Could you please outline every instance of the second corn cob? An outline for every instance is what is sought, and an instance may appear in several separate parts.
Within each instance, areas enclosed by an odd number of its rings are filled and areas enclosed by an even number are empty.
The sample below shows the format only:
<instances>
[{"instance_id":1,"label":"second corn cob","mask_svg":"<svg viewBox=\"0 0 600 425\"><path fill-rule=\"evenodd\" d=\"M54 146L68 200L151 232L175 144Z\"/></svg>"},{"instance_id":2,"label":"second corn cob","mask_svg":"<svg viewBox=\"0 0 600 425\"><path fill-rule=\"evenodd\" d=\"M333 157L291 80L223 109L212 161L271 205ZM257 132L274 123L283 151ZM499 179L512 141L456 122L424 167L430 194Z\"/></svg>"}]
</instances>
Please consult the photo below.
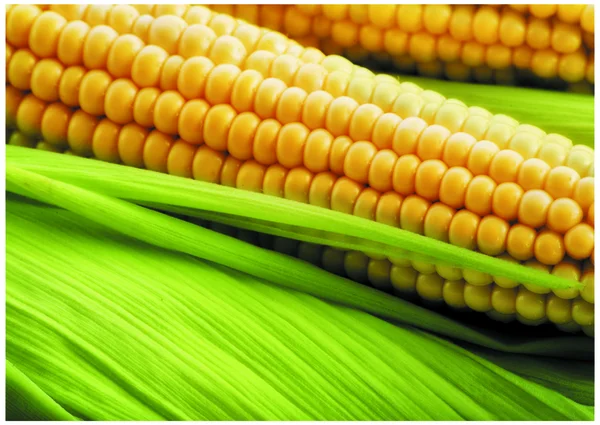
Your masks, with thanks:
<instances>
[{"instance_id":1,"label":"second corn cob","mask_svg":"<svg viewBox=\"0 0 600 425\"><path fill-rule=\"evenodd\" d=\"M573 83L585 81L593 85L593 5L562 5L554 21L550 19L552 15L540 14L534 5L529 17L509 6L502 7L465 5L290 5L282 6L270 5L258 6L253 14L246 13L246 6L237 6L211 6L216 10L249 19L253 22L289 34L305 44L323 48L328 53L346 54L356 60L371 58L375 63L391 65L405 72L412 70L424 75L439 77L444 75L452 79L481 81L479 68L486 67L498 83L508 83L517 79L535 84L552 84L551 80Z\"/></svg>"}]
</instances>

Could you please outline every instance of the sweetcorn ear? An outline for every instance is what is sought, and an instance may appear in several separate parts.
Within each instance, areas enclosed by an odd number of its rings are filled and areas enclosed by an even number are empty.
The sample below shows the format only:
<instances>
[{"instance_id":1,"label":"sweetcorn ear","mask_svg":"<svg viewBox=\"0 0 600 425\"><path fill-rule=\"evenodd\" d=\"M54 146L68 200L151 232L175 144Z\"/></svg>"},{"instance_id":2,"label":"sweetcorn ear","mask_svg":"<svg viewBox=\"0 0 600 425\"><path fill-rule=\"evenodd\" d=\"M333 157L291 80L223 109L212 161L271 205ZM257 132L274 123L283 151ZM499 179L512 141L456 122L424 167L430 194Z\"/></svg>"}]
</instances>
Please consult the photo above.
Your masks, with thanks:
<instances>
[{"instance_id":1,"label":"sweetcorn ear","mask_svg":"<svg viewBox=\"0 0 600 425\"><path fill-rule=\"evenodd\" d=\"M545 10L542 14L536 4L520 11L508 6L498 7L491 5L288 5L263 5L256 8L254 13L248 13L245 5L230 6L210 6L215 9L288 34L304 44L319 47L327 53L343 54L355 60L395 68L401 71L465 81L492 82L503 84L521 83L566 87L567 83L586 82L593 85L593 5L561 5L560 9L554 5L554 11Z\"/></svg>"},{"instance_id":2,"label":"sweetcorn ear","mask_svg":"<svg viewBox=\"0 0 600 425\"><path fill-rule=\"evenodd\" d=\"M401 83L386 75L375 76L369 71L353 65L339 56L325 56L316 49L303 49L280 34L271 31L263 32L258 28L199 6L186 7L185 17L193 22L201 18L208 25L196 24L189 25L176 16L170 15L154 18L149 15L140 16L124 27L136 28L139 21L143 20L146 29L140 35L146 40L153 31L164 36L165 31L171 33L171 37L158 37L165 49L169 43L190 51L191 58L197 55L207 57L215 64L230 64L260 72L262 76L280 79L289 86L298 87L309 93L322 90L336 97L345 96L357 101L341 105L342 130L355 108L371 102L382 110L369 111L372 117L390 112L403 117L417 116L429 124L443 125L454 132L465 132L480 140L490 140L501 149L509 148L515 150L526 159L537 157L552 166L566 165L575 169L583 177L593 174L593 154L583 149L572 150L572 141L561 136L549 134L534 126L522 125L505 115L493 115L481 108L469 107L454 99L447 99L431 90L423 90L411 83ZM7 42L17 47L29 39L32 54L42 57L57 57L64 65L81 65L93 69L106 69L112 77L131 77L139 87L176 88L180 74L199 73L204 76L208 72L203 65L183 66L183 56L170 55L164 49L140 44L140 38L129 34L119 36L115 30L103 25L89 27L77 21L68 23L63 17L52 11L42 12L34 6L17 6L7 15ZM11 74L17 76L21 69L26 77L31 70L31 59L27 57L23 67L17 66ZM103 8L109 17L120 16L124 9ZM217 35L223 20L230 23L226 27L233 35ZM45 32L48 27L53 29L48 37L37 37L38 28ZM247 50L242 44L248 34L254 34ZM135 19L137 10L129 8ZM197 38L198 30L206 35ZM23 62L21 58L14 61L18 65ZM178 19L180 25L175 25L173 21Z\"/></svg>"},{"instance_id":3,"label":"sweetcorn ear","mask_svg":"<svg viewBox=\"0 0 600 425\"><path fill-rule=\"evenodd\" d=\"M430 125L418 118L402 119L392 114L386 117L373 105L365 104L358 107L344 129L332 111L337 104L342 112L350 99L344 97L334 98L322 90L307 94L274 78L264 79L251 69L243 72L233 65L214 65L208 59L192 58L188 62L200 63L208 73L204 99L194 97L188 84L178 85L179 90L137 89L136 80L114 79L107 72L76 67L65 70L58 60L50 59L25 61L33 64L30 81L23 79L21 88L30 88L32 92L17 109L16 120L23 131L39 127L45 138L58 143L66 143L71 112L63 103L53 103L46 111L44 102L63 102L80 108L90 117L106 115L108 121L122 125L133 123L171 135L177 135L190 144L205 144L218 151L227 150L239 160L255 159L266 165L278 162L290 169L301 165L314 173L327 171L346 176L357 184L365 184L382 193L394 189L401 196L418 195L419 211L425 213L432 202L441 201L450 209L444 215L453 217L456 209L464 208L473 215L463 219L475 222L470 228L478 228L478 216L484 217L482 226L500 229L501 240L490 244L484 236L476 238L476 246L484 252L493 255L503 252L515 227L508 224L514 220L532 230L547 226L550 232L533 250L538 259L548 265L561 261L566 251L576 257L572 245L563 243L562 236L581 224L593 201L593 177L580 178L574 169L564 166L551 167L536 158L525 160L518 152L508 149L500 150L490 141L478 141L463 133L453 133L440 125ZM236 78L243 82L246 75L258 87L254 99L248 97L247 88L236 84ZM391 129L388 134L378 135L373 121L379 122L378 118L387 118L383 124ZM93 142L86 147L75 145L76 152L90 156ZM11 61L9 74L27 75L18 63L13 69ZM30 59L31 53L24 48L15 54L15 62L23 55ZM546 245L555 247L552 257L544 254ZM484 218L492 212L500 219L492 221ZM417 214L415 228L419 231L421 219ZM239 138L231 147L231 137ZM195 132L185 128L191 123ZM274 91L282 100L273 99ZM14 93L8 93L12 104Z\"/></svg>"},{"instance_id":4,"label":"sweetcorn ear","mask_svg":"<svg viewBox=\"0 0 600 425\"><path fill-rule=\"evenodd\" d=\"M190 38L190 48L202 53L183 57L151 43L152 31L167 31L166 21L147 15L148 35L120 34L111 26L67 20L58 13L29 6L14 6L7 16L7 43L12 46L7 75L7 123L20 131L12 134L9 143L67 152L260 192L356 215L466 248L524 263L528 267L566 268L565 263L581 269L593 261L594 239L593 151L532 127L452 101L441 101L433 94L382 76L356 75L357 67L336 68L348 63L344 59L310 54L318 63L304 62L302 50L286 55L259 49L243 53L241 63L235 63L227 47L242 42L234 36L217 34L209 25L182 25L175 36L174 52L178 52L187 30L212 31L216 36L202 48L205 39ZM572 312L579 297L591 305L589 278L582 289L558 290L503 282L487 274L463 270L440 271L431 264L398 263L397 259L374 258L384 266L410 267L417 272L488 289L526 287L535 305L553 296L573 303L560 305ZM371 101L397 86L396 98L384 108ZM489 140L466 133L467 121L477 122ZM400 109L426 98L435 98L418 113ZM576 273L561 272L568 280L581 280ZM580 326L590 326L583 320L572 319ZM555 323L564 325L572 321L564 319ZM106 8L109 18L115 9ZM417 92L403 92L409 86ZM521 319L529 317L524 308Z\"/></svg>"}]
</instances>

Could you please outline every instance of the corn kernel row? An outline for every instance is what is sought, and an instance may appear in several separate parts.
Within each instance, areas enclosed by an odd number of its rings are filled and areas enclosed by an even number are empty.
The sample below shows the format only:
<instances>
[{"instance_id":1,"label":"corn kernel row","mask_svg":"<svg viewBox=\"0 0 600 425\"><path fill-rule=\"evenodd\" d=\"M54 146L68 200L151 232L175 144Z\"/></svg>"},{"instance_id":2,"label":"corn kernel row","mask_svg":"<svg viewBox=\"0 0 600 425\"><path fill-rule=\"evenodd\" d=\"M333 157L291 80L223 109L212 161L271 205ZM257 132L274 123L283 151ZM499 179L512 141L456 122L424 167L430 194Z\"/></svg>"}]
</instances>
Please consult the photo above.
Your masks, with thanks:
<instances>
[{"instance_id":1,"label":"corn kernel row","mask_svg":"<svg viewBox=\"0 0 600 425\"><path fill-rule=\"evenodd\" d=\"M499 84L512 85L522 81L534 81L540 85L549 84L558 79L564 83L587 82L594 85L594 53L588 53L581 49L571 53L558 53L549 49L534 50L527 46L514 48L498 45L487 46L471 42L458 42L447 36L434 37L429 35L417 38L418 33L412 37L407 37L404 43L396 43L388 47L360 42L359 47L343 48L331 40L323 40L318 45L325 53L343 55L358 63L374 62L407 73L407 71L428 77L437 78L444 76L452 80L462 81L495 82ZM449 65L451 71L443 72ZM501 71L492 75L491 71Z\"/></svg>"},{"instance_id":2,"label":"corn kernel row","mask_svg":"<svg viewBox=\"0 0 600 425\"><path fill-rule=\"evenodd\" d=\"M313 63L299 66L297 58L260 50L251 54L245 61L245 66L257 69L266 76L274 75L285 80L295 75L293 83L309 91L324 89L335 96L346 94L358 101L375 103L385 111L392 110L402 116L418 115L430 123L442 124L454 131L465 131L480 139L484 136L502 147L508 144L511 137L527 129L525 135L533 138L530 150L537 150L539 156L552 165L559 165L567 160L566 156L571 145L568 139L539 148L545 133L531 126L514 128L518 124L501 116L493 116L480 108L468 108L463 104L447 100L436 93L422 90L410 83L400 83L386 76L368 77L352 77L345 72L357 72L362 70L331 56L321 60L322 68ZM133 61L137 50L129 47L136 44L131 38L117 37L104 27L96 27L100 42L92 42L98 38L82 37L64 37L82 45L83 38L90 46L87 50L97 52L86 66L99 67L112 56L115 64L110 68L126 70ZM141 84L158 84L158 74L166 57L162 50L147 49L143 70L150 69L150 76ZM586 168L592 161L592 157L588 155L581 164L577 159L566 165L575 166L580 173L585 176ZM169 71L176 72L182 60L177 57L169 57ZM37 48L33 51L43 56L53 49L52 42ZM80 52L86 50L86 46L69 46L65 51ZM224 48L216 51L231 51L226 47L234 40L228 36L223 43ZM60 16L46 11L51 14L50 21L57 21ZM59 37L55 36L40 40L41 44ZM7 21L17 20L14 10ZM534 130L541 138L532 137L530 130ZM310 53L308 57L318 61L318 56ZM552 142L558 142L553 134L548 136ZM581 158L587 156L581 152L573 157ZM222 59L217 55L213 59L220 63ZM24 38L22 34L13 38L19 40ZM28 13L32 13L35 8L31 6Z\"/></svg>"},{"instance_id":3,"label":"corn kernel row","mask_svg":"<svg viewBox=\"0 0 600 425\"><path fill-rule=\"evenodd\" d=\"M439 5L323 5L320 12L311 5L291 5L286 8L283 19L284 23L283 32L289 32L293 36L304 36L313 33L322 38L330 36L339 37L338 44L350 46L350 42L360 39L394 37L397 31L407 34L426 33L439 36L447 35L458 41L472 41L485 45L500 44L509 47L517 47L527 45L534 49L551 48L559 53L573 53L581 47L582 37L582 27L558 20L553 22L547 19L534 16L525 17L508 7L496 8L485 5L481 6L467 5ZM376 31L384 31L381 37L377 36ZM237 14L234 9L231 14ZM388 36L388 31L393 33Z\"/></svg>"},{"instance_id":4,"label":"corn kernel row","mask_svg":"<svg viewBox=\"0 0 600 425\"><path fill-rule=\"evenodd\" d=\"M566 81L573 82L580 81L585 75L593 84L593 56L586 62L585 53L580 48L580 37L569 33L563 23L553 34L546 21L538 20L530 24L527 36L528 44L521 44L519 49L512 54L498 46L493 46L486 52L487 46L471 40L473 35L461 33L458 28L465 28L464 22L470 22L475 9L471 6L458 6L455 21L462 24L450 27L450 34L442 34L435 44L419 38L414 40L415 59L420 60L432 56L426 48L436 44L439 59L449 62L456 61L461 56L463 63L472 67L481 66L487 57L492 68L501 68L512 55L517 68L527 68L531 65L534 72L541 77L549 78L557 75ZM106 5L83 6L67 5L54 5L49 6L69 19L82 18L95 25L107 23L113 25L121 32L132 31L140 35L147 34L150 21L147 14L137 29L133 22L137 11L130 6L120 5L112 9ZM383 50L384 44L390 54L397 56L409 50L408 34L400 32L377 37L378 28L369 26L361 30L356 44L361 43L368 51L375 52ZM211 20L210 12L195 6L190 8L183 6L180 8L160 7L148 8L135 7L140 11L153 12L156 17L171 14L186 17L191 22L200 22L208 24ZM255 15L259 18L274 6L259 6L259 14L247 13L247 4L229 8L229 12L241 18L257 24L261 21L251 17ZM172 45L177 29L182 23L171 19L168 31L156 31L154 40L164 39L163 45ZM231 34L237 21L225 15L219 15L213 25L216 30ZM294 28L303 28L294 10L305 6L286 6L285 14L294 14L292 18L287 19ZM312 32L327 38L331 31L321 34L328 26L318 21ZM507 20L505 33L515 37L515 26ZM342 37L341 46L353 39L346 34ZM419 5L407 5L400 8L423 8ZM425 8L448 7L441 5L426 5ZM570 41L567 47L561 47L560 43L567 44L566 40ZM421 38L430 37L429 33L424 33ZM367 7L363 5L352 5L351 7ZM593 37L587 37L588 41L593 43ZM461 42L469 42L463 48ZM550 49L552 44L557 45L555 49ZM506 46L517 46L514 42ZM378 8L380 4L368 7ZM275 11L268 16L276 16ZM298 34L291 30L290 35ZM460 13L468 15L461 18ZM331 7L337 5L325 5ZM212 6L217 9L223 8Z\"/></svg>"},{"instance_id":5,"label":"corn kernel row","mask_svg":"<svg viewBox=\"0 0 600 425\"><path fill-rule=\"evenodd\" d=\"M304 165L312 172L333 171L381 191L395 190L405 196L416 193L431 202L439 199L453 208L465 207L481 216L495 212L502 220L517 220L533 227L542 227L548 219L549 228L564 234L580 223L583 217L582 207L588 210L593 202L593 179L589 177L582 179L571 168L559 166L551 170L543 162L533 159L524 161L517 152L508 150L498 151L492 142L478 143L464 134L450 135L448 130L440 126L428 126L421 120L412 117L397 124L392 150L378 150L374 143L361 141L354 143L342 134L334 140L332 133L319 129L327 126L318 119L326 114L318 105L325 92L314 92L297 104L305 106L295 114L296 120L273 114L281 105L264 104L260 85L253 103L253 112L237 113L221 95L230 91L211 81L220 77L220 72L212 72L207 79L206 98L212 104L223 104L212 108L203 100L186 101L177 91L139 90L129 79L119 79L113 82L104 71L95 70L84 73L80 67L70 67L64 73L74 69L75 84L63 78L60 63L52 59L45 59L35 64L30 74L18 67L11 72L22 84L21 77L31 75L31 84L24 84L20 89L30 88L39 99L50 102L61 100L69 106L81 106L85 112L98 116L105 115L115 123L124 124L134 121L146 127L154 127L168 134L179 134L184 140L194 143L206 142L211 148L221 151L228 149L231 154L242 160L253 158L266 165L278 162L289 168ZM363 128L359 106L350 125L350 136L354 136L353 126ZM554 233L545 238L553 241L552 246L562 246ZM370 133L355 135L354 140L372 137ZM503 249L503 240L491 252ZM501 227L508 229L508 222L500 221ZM437 147L447 141L444 151ZM553 262L559 257L554 258L541 260ZM418 137L405 137L412 132ZM265 122L272 117L279 121ZM520 185L529 189L525 194ZM575 192L574 200L568 198ZM221 123L233 123L224 127Z\"/></svg>"},{"instance_id":6,"label":"corn kernel row","mask_svg":"<svg viewBox=\"0 0 600 425\"><path fill-rule=\"evenodd\" d=\"M290 5L279 11L282 16L280 24L271 20L268 26L260 17L275 6L266 5L260 8L253 23L280 30L306 44L308 37L324 40L325 44L337 46L341 48L359 46L369 53L385 52L394 57L408 55L419 64L438 60L450 63L461 63L471 68L486 65L494 69L504 69L511 66L522 69L531 69L536 76L548 79L557 76L568 82L578 82L587 77L589 82L593 84L593 56L588 54L582 40L587 39L587 44L593 41L593 37L585 36L579 26L557 21L553 23L533 16L527 19L510 8L498 9L489 6L411 5ZM239 17L235 6L226 11ZM221 6L211 6L217 10L225 12Z\"/></svg>"},{"instance_id":7,"label":"corn kernel row","mask_svg":"<svg viewBox=\"0 0 600 425\"><path fill-rule=\"evenodd\" d=\"M520 4L518 5L510 5L511 8L522 13L528 13L537 18L544 19L555 17L562 22L573 24L579 24L583 30L594 34L594 4L544 4L526 5Z\"/></svg>"}]
</instances>

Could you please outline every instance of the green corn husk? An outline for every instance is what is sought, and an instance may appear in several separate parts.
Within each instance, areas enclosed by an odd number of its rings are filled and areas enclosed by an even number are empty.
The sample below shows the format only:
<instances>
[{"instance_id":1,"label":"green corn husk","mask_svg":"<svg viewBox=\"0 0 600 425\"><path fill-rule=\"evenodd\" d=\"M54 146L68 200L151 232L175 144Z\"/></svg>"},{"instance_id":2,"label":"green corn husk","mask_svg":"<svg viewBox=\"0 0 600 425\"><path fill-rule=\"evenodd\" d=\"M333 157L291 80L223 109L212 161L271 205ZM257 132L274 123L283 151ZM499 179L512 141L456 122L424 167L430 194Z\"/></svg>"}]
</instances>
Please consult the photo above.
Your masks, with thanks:
<instances>
[{"instance_id":1,"label":"green corn husk","mask_svg":"<svg viewBox=\"0 0 600 425\"><path fill-rule=\"evenodd\" d=\"M115 198L24 170L11 156L21 148L8 148L7 189L62 207L58 208L9 195L7 215L7 357L15 369L8 374L11 391L7 403L9 412L19 411L19 395L49 401L39 409L46 417L108 420L125 419L289 419L357 420L362 419L592 420L593 362L574 359L557 361L550 358L507 353L460 345L414 328L418 326L460 329L460 324L390 296L323 272L304 262L271 252ZM551 346L579 346L580 353L592 353L586 338L562 337L555 341L537 341L539 354ZM44 160L52 160L69 176L70 158L46 152L28 161L32 168L44 169ZM94 171L98 180L115 178L108 163ZM131 183L148 188L150 171ZM406 319L393 324L379 318L387 314ZM213 262L193 257L210 252ZM172 176L156 175L156 179L173 180ZM218 259L227 260L228 267L217 265ZM273 270L259 266L268 260ZM75 171L70 183L78 181Z\"/></svg>"}]
</instances>

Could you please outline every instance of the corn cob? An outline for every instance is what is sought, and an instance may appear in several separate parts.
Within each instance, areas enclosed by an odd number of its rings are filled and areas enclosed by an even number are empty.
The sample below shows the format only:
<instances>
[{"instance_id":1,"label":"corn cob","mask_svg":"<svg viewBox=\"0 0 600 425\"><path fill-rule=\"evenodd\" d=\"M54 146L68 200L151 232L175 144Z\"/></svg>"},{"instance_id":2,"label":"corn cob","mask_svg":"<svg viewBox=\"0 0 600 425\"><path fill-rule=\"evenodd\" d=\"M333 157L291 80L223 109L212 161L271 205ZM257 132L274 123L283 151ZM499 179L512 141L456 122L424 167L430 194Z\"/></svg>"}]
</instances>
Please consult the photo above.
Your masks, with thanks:
<instances>
[{"instance_id":1,"label":"corn cob","mask_svg":"<svg viewBox=\"0 0 600 425\"><path fill-rule=\"evenodd\" d=\"M153 92L155 101L149 104L155 109L148 114L148 105L129 79L120 79L113 82L105 72L96 70L77 75L77 81L81 81L80 88L61 77L62 67L56 60L46 59L34 63L30 85L26 80L21 88L30 88L37 98L47 102L58 101L61 88L63 101L77 97L84 112L97 116L104 115L119 125L135 121L147 127L155 127L166 134L178 134L189 142L200 143L205 139L211 148L225 150L226 135L205 134L212 122L225 116L239 124L240 129L256 129L275 116L284 125L280 134L273 133L268 141L253 140L253 132L229 152L240 160L256 158L267 164L277 160L289 167L304 165L313 172L332 171L346 175L359 183L368 183L377 190L385 191L392 188L406 197L416 193L428 201L441 200L455 208L463 207L482 216L493 212L509 222L517 218L523 224L538 228L548 223L550 229L565 233L580 222L592 201L593 181L590 177L579 179L576 172L565 166L541 169L539 160L523 161L519 154L509 150L494 152L490 142L477 144L460 134L450 137L446 129L435 125L428 128L424 122L406 120L398 125L397 135L392 142L395 153L386 148L377 152L377 143L362 142L372 137L370 132L360 133L369 123L363 119L349 122L349 134L356 143L351 143L342 131L340 135L348 143L341 164L316 162L311 157L319 157L334 145L335 127L319 132L326 125L313 110L310 96L323 98L324 94L317 91L306 97L304 108L291 119L277 113L280 108L268 107L265 111L261 106L262 91L258 90L254 103L255 115L244 112L238 114L230 107L225 107L219 78L232 81L228 74L240 72L234 67L225 64L213 68L208 60L208 71L213 72L207 80L205 96L212 108L205 102L187 102L177 91ZM294 147L283 150L278 146L267 159L253 144L267 143L266 147L274 147L277 141L289 137L296 138ZM62 110L47 122L65 122L70 112L62 104ZM407 131L422 131L422 136L412 142L405 140ZM532 181L528 175L546 173L544 185ZM561 198L572 194L576 188L579 195L575 197L579 202ZM539 208L540 214L534 218L530 212L532 206ZM17 66L12 75L29 75ZM186 131L187 123L193 123L195 132ZM489 189L490 198L482 197L483 188ZM193 118L198 111L208 122ZM483 173L486 166L491 177L477 175ZM446 138L451 149L442 150ZM23 111L23 117L40 115ZM464 149L474 144L468 157ZM237 92L233 91L230 98L237 99ZM205 124L204 137L202 131L201 124ZM524 163L517 174L516 167ZM496 224L508 228L506 223ZM333 103L329 96L324 100ZM521 188L530 189L525 194ZM416 146L407 147L410 142Z\"/></svg>"},{"instance_id":2,"label":"corn cob","mask_svg":"<svg viewBox=\"0 0 600 425\"><path fill-rule=\"evenodd\" d=\"M426 64L438 61L449 64L463 64L470 68L485 66L498 70L505 69L530 70L532 74L543 79L557 78L570 83L584 81L593 82L593 57L587 50L594 40L590 32L572 22L572 15L578 11L564 7L561 16L567 17L565 21L541 18L533 14L527 18L509 7L500 9L491 6L407 5L292 5L282 7L266 5L259 8L251 22L290 34L295 39L304 41L310 33L322 42L309 41L311 45L320 47L327 53L345 54L357 62L372 56L377 63L391 63L406 72L402 64L408 57L418 64L414 70L422 71ZM240 17L236 6L227 8L227 12ZM526 73L518 72L519 79L532 82ZM280 15L280 19L262 19L267 13L271 16ZM356 54L354 46L362 47L362 54ZM454 76L451 72L444 74L450 79ZM497 82L506 83L501 77ZM444 67L441 62L436 67Z\"/></svg>"},{"instance_id":3,"label":"corn cob","mask_svg":"<svg viewBox=\"0 0 600 425\"><path fill-rule=\"evenodd\" d=\"M405 121L408 127L422 133L423 137L417 137L407 144L402 139L406 129L393 114L384 114L376 106L365 104L358 107L345 97L334 99L320 90L307 95L305 91L288 88L281 82L274 79L263 79L251 70L240 74L238 68L226 65L215 66L206 58L193 58L183 62L171 76L167 67L162 68L162 75L155 75L152 80L159 80L164 88L178 88L187 100L204 95L209 103L214 105L226 103L231 99L233 105L239 112L251 109L243 86L234 86L235 78L265 89L258 92L254 103L260 103L262 97L267 96L269 106L265 109L259 107L256 111L261 119L277 117L283 124L302 120L310 129L325 128L334 136L349 134L353 141L372 140L376 148L392 148L399 156L416 153L420 160L442 159L447 166L466 166L476 175L489 171L495 182L500 184L516 181L524 189L545 189L554 197L569 196L579 184L585 186L589 178L579 179L569 167L550 168L532 158L523 161L522 155L506 150L498 152L491 142L481 143L458 133L451 137L449 132L436 125L425 131L426 123L420 120ZM135 119L141 125L154 126L167 133L177 134L176 115L183 107L184 100L180 94L141 89L139 99L136 85L144 87L149 72L135 72L136 69L147 71L143 64L144 57L143 50L132 64L133 82L124 78L113 82L111 76L102 70L86 71L80 67L69 67L66 71L59 61L52 59L37 60L28 49L19 49L10 63L8 76L11 83L21 90L31 89L38 98L47 101L61 100L69 106L79 106L80 98L83 110L93 115L105 115L122 125ZM146 116L144 99L157 100L160 96L159 107L167 107L167 115L162 116L160 108L157 122ZM583 166L587 166L592 157L589 150L579 147L573 149L567 164L573 167L581 156ZM205 75L210 74L208 81L192 81L199 70ZM536 184L525 185L529 174L538 174ZM184 139L198 144L202 139L193 135ZM527 148L527 140L517 140L516 135L512 140ZM273 99L273 89L276 95L282 95L280 104L276 109L277 98ZM325 121L312 112L313 108L325 115ZM393 180L409 177L409 182L415 175L401 175ZM357 172L356 180L365 180L366 176ZM586 210L589 206L586 200L579 205ZM335 114L335 105L346 115ZM374 157L376 149L369 145L368 149ZM230 89L222 90L221 82L229 85ZM391 168L381 176L391 176ZM382 130L372 122L381 123ZM348 120L340 125L339 118ZM357 111L350 120L352 109ZM235 111L228 114L235 118ZM444 147L446 138L450 143ZM203 94L204 82L207 90ZM332 105L328 114L324 112Z\"/></svg>"},{"instance_id":4,"label":"corn cob","mask_svg":"<svg viewBox=\"0 0 600 425\"><path fill-rule=\"evenodd\" d=\"M472 166L483 167L473 188L473 208L486 207L478 198L482 191L493 204L494 195L501 197L494 212L511 218L514 213L502 200L519 192L519 184L502 186L505 190L486 190L490 185L512 183L506 176L523 174L521 185L528 184L534 206L541 205L545 216L554 218L529 217L525 207L522 216L540 227L546 224L554 231L534 231L530 244L525 243L525 252L549 252L546 247L561 246L574 258L589 258L593 249L593 228L583 223L577 208L587 202L586 220L593 222L593 181L591 177L581 178L568 167L546 167L541 161L525 163L514 151L500 150L491 142L483 143L423 121L386 114L367 102L354 108L341 132L327 126L327 118L334 102L347 103L349 99L318 90L309 91L297 86L288 87L281 79L269 79L252 69L242 70L231 64L214 65L208 58L192 57L171 68L165 64L176 59L158 48L154 52L163 57L156 80L162 91L154 87L143 87L133 70L137 56L130 60L132 80L124 78L113 81L111 74L101 69L88 70L77 65L67 67L52 58L39 60L25 47L11 55L8 78L14 87L7 91L7 113L17 110L6 122L15 122L19 129L33 138L43 137L62 150L68 145L75 153L176 174L274 194L371 218L442 239L456 239L456 244L471 247L474 241L490 255L500 255L515 240L521 241L521 229L511 240L506 219L490 216L491 209L481 221L477 215L453 211L454 193L442 190L443 178L451 175L460 180L473 171L438 160L453 139L454 144L447 156L468 163L467 155L476 155ZM200 62L206 66L206 81L202 81L202 90L188 97L184 95L194 82L193 77L180 87L178 83L186 64ZM235 83L244 76L252 76L257 91L236 96ZM404 168L412 163L413 175L397 177L400 184L414 180L411 187L397 190L391 170ZM278 115L286 91L290 97L293 114L287 109ZM395 148L391 135L406 122ZM565 216L572 219L574 208L576 218L563 230ZM457 237L452 238L452 222L460 216L455 227ZM563 259L559 256L545 261L554 265ZM306 107L310 97L320 108ZM184 119L184 108L189 108L191 120ZM443 194L446 202L430 205ZM23 98L20 90L29 90L33 93ZM83 108L73 113L65 105ZM408 142L411 150L398 153ZM500 240L485 237L500 233ZM489 284L492 280L484 276L480 281ZM142 47L136 37L127 38ZM433 175L435 184L430 186L428 181ZM85 65L85 44L81 50ZM516 160L518 166L505 168ZM563 243L559 231L566 232ZM496 177L484 179L488 172ZM61 100L63 104L45 104ZM106 114L105 120L94 117ZM558 196L555 201L547 192Z\"/></svg>"},{"instance_id":5,"label":"corn cob","mask_svg":"<svg viewBox=\"0 0 600 425\"><path fill-rule=\"evenodd\" d=\"M284 47L275 48L268 42L260 48L275 49L270 53L260 50L255 51L246 58L244 67L258 70L266 77L276 77L308 91L323 89L335 96L346 94L361 103L371 102L382 108L383 112L394 112L401 116L419 116L430 124L441 124L454 131L462 130L479 139L486 138L497 144L500 148L522 146L524 137L530 139L529 148L519 152L527 157L535 155L552 165L566 164L577 169L582 176L586 176L593 157L580 152L569 156L570 140L549 135L532 126L518 126L517 122L501 115L493 116L480 108L468 108L463 104L454 100L447 100L437 93L421 89L410 83L402 83L383 75L372 78L372 73L334 56L326 57L313 49L304 49L301 60L309 62L302 65L291 53L299 54L303 51L300 46L287 42L279 35L272 35ZM89 51L100 52L83 65L94 67L102 65L112 49L114 60L108 63L108 68L116 76L124 76L116 72L112 63L128 65L132 63L136 49L130 47L131 39L117 36L105 27L94 28L102 45L93 44L97 37L86 39L90 46ZM158 83L159 64L166 60L165 54L155 49L144 50L146 64L154 68L147 80L135 82L142 87ZM209 25L218 25L221 15L212 13L203 7L195 6L187 9L185 16L194 21L201 15L203 22L210 18ZM238 51L242 48L230 37L219 36L219 52ZM259 29L241 22L238 27L232 17L225 17L230 20L229 30L244 28L247 33ZM229 54L225 60L217 53L211 56L217 63L234 62ZM173 73L178 72L179 59L170 57L172 65L169 69ZM211 47L217 43L215 34L212 45L203 43L206 54L212 53ZM169 21L176 16L169 16L167 21L157 25L158 31L165 26L170 27ZM29 21L36 19L35 8L29 7ZM12 19L18 21L22 13L9 16L8 28ZM288 54L278 56L275 52L283 51L288 46ZM31 22L27 25L19 25L15 22L14 27L31 28ZM48 21L61 21L57 15L52 15ZM152 18L146 15L145 25L149 26ZM79 34L79 44L83 44L84 34ZM34 49L34 53L43 53L43 47ZM76 53L84 48L72 48ZM322 68L318 66L315 61L321 61ZM123 51L127 52L126 57L121 56ZM127 65L118 68L127 69ZM52 39L59 39L57 34Z\"/></svg>"}]
</instances>

